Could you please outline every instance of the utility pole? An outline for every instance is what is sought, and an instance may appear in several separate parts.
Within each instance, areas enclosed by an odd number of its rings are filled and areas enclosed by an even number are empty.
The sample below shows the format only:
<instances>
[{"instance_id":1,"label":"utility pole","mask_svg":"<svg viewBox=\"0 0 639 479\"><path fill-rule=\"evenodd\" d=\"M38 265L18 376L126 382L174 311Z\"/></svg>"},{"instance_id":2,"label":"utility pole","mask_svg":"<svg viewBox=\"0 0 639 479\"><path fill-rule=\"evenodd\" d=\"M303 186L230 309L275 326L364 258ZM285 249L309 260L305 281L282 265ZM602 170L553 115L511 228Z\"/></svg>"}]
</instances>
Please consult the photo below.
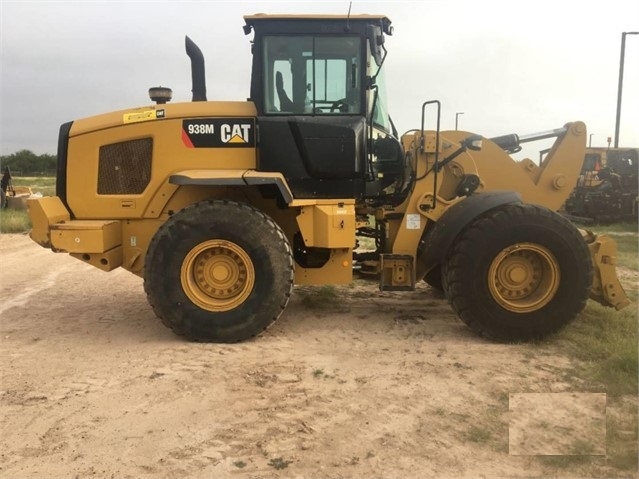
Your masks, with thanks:
<instances>
[{"instance_id":1,"label":"utility pole","mask_svg":"<svg viewBox=\"0 0 639 479\"><path fill-rule=\"evenodd\" d=\"M621 105L623 82L624 63L625 51L625 39L626 35L635 35L639 34L639 32L622 32L620 59L619 77L618 90L617 100L616 121L615 126L614 147L617 148L619 147L619 133L620 125L621 109Z\"/></svg>"}]
</instances>

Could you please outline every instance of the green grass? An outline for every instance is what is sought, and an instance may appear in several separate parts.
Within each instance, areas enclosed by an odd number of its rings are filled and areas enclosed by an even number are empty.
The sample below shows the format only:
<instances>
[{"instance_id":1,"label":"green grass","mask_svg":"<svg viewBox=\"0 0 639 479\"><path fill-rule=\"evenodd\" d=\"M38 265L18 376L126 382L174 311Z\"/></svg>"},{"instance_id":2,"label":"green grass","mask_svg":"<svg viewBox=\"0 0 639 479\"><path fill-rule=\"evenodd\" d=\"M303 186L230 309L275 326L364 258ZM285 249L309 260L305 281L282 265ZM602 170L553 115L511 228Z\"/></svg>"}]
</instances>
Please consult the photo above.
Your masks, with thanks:
<instances>
[{"instance_id":1,"label":"green grass","mask_svg":"<svg viewBox=\"0 0 639 479\"><path fill-rule=\"evenodd\" d=\"M22 210L5 209L0 209L0 233L27 233L32 227L30 220L26 211ZM55 195L55 177L12 177L12 183L14 187L23 186L30 187L34 194L39 193L43 196L51 196Z\"/></svg>"},{"instance_id":2,"label":"green grass","mask_svg":"<svg viewBox=\"0 0 639 479\"><path fill-rule=\"evenodd\" d=\"M639 465L639 446L637 441L638 421L636 406L630 402L620 405L620 414L614 415L608 415L607 422L607 444L606 453L610 464L619 469L632 470L636 471Z\"/></svg>"},{"instance_id":3,"label":"green grass","mask_svg":"<svg viewBox=\"0 0 639 479\"><path fill-rule=\"evenodd\" d=\"M614 396L638 393L638 357L637 346L638 330L636 306L629 306L621 311L616 311L590 301L580 317L555 337L552 341L584 364L582 374L588 379L604 386L607 394Z\"/></svg>"},{"instance_id":4,"label":"green grass","mask_svg":"<svg viewBox=\"0 0 639 479\"><path fill-rule=\"evenodd\" d=\"M557 455L537 456L537 460L546 466L558 469L570 469L572 474L580 472L576 477L636 477L632 476L603 475L596 473L606 466L625 471L638 471L637 419L636 408L629 404L622 406L624 410L622 416L618 417L607 413L606 450L605 456L592 455L592 446L576 437L573 447L572 455ZM558 477L554 473L552 477Z\"/></svg>"},{"instance_id":5,"label":"green grass","mask_svg":"<svg viewBox=\"0 0 639 479\"><path fill-rule=\"evenodd\" d=\"M620 311L600 305L592 301L588 302L587 306L578 319L550 340L576 358L583 362L584 366L583 374L588 378L604 386L608 395L616 396L638 393L639 360L638 353L639 321L636 302L638 285L626 282L624 286L633 303ZM609 235L617 242L618 250L617 265L635 271L639 270L637 251L639 247L639 235L618 235L613 233ZM598 233L610 233L599 229Z\"/></svg>"},{"instance_id":6,"label":"green grass","mask_svg":"<svg viewBox=\"0 0 639 479\"><path fill-rule=\"evenodd\" d=\"M51 196L55 195L55 189L56 177L15 177L11 179L14 186L26 186L31 188L34 193L40 193L44 196Z\"/></svg>"},{"instance_id":7,"label":"green grass","mask_svg":"<svg viewBox=\"0 0 639 479\"><path fill-rule=\"evenodd\" d=\"M632 303L620 312L589 301L586 308L576 320L547 342L551 347L579 361L571 373L575 378L584 381L580 387L590 391L604 391L608 397L608 408L620 409L615 418L608 413L605 464L620 470L636 470L638 466L637 426L638 416L635 399L639 391L639 356L638 352L639 320L637 301L639 287L633 277L626 274L626 278L620 279ZM635 272L639 271L639 260L637 254L639 247L639 237L636 225L619 224L592 229L599 234L607 234L615 240L618 248L617 261L618 270L625 269ZM549 456L542 459L543 464L556 467L568 467L588 464L598 461L588 456Z\"/></svg>"},{"instance_id":8,"label":"green grass","mask_svg":"<svg viewBox=\"0 0 639 479\"><path fill-rule=\"evenodd\" d=\"M572 468L579 465L586 465L596 461L602 461L598 456L578 455L541 455L536 458L543 464L555 468Z\"/></svg>"},{"instance_id":9,"label":"green grass","mask_svg":"<svg viewBox=\"0 0 639 479\"><path fill-rule=\"evenodd\" d=\"M27 214L26 211L8 209L4 209L0 210L0 233L23 233L28 232L31 228L31 223Z\"/></svg>"},{"instance_id":10,"label":"green grass","mask_svg":"<svg viewBox=\"0 0 639 479\"><path fill-rule=\"evenodd\" d=\"M602 224L582 225L575 221L575 226L582 229L586 229L592 231L596 233L614 233L633 232L637 233L639 229L639 224L636 222L621 222L609 224Z\"/></svg>"},{"instance_id":11,"label":"green grass","mask_svg":"<svg viewBox=\"0 0 639 479\"><path fill-rule=\"evenodd\" d=\"M639 258L638 254L639 246L639 240L638 242L639 235L635 234L620 234L612 232L607 233L617 244L618 251L617 254L617 264L636 271L639 271Z\"/></svg>"}]
</instances>

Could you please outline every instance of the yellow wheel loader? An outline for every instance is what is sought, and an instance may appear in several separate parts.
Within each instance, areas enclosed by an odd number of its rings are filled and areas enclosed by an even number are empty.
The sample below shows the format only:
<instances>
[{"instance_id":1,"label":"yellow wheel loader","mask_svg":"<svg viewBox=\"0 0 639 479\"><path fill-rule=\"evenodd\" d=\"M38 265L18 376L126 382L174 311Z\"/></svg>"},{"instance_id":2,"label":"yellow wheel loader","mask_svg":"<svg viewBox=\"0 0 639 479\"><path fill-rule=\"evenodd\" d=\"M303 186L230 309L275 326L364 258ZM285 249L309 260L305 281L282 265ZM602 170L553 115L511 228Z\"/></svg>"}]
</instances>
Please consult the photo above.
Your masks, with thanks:
<instances>
[{"instance_id":1,"label":"yellow wheel loader","mask_svg":"<svg viewBox=\"0 0 639 479\"><path fill-rule=\"evenodd\" d=\"M539 134L488 138L462 131L440 131L440 102L423 103L421 128L399 136L389 114L384 73L385 37L392 34L391 20L381 15L328 16L246 15L244 33L253 35L250 98L243 102L207 101L202 51L187 36L186 49L192 64L193 102L170 103L171 90L159 87L149 91L153 104L64 123L59 130L57 195L28 202L34 241L57 252L65 252L106 272L121 267L143 277L147 297L157 316L176 333L195 341L238 342L259 334L283 312L295 284L349 284L355 271L378 278L381 290L411 291L421 279L442 290L461 319L479 333L498 340L530 340L552 334L577 316L590 296L620 309L628 302L615 274L615 242L578 231L557 213L579 176L587 137L585 124L576 121ZM516 162L508 155L526 141L553 137L557 140L541 166L529 160ZM437 113L437 127L425 129L426 109Z\"/></svg>"}]
</instances>

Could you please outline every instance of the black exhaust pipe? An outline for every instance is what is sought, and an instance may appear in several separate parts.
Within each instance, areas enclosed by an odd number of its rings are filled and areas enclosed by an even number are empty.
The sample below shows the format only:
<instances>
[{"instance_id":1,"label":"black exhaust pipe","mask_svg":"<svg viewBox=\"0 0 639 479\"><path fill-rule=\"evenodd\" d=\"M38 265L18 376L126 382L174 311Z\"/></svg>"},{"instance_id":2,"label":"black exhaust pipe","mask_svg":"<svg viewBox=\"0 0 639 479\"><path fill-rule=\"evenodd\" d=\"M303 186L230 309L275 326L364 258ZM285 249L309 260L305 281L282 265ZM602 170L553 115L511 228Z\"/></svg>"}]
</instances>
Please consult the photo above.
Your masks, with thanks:
<instances>
[{"instance_id":1,"label":"black exhaust pipe","mask_svg":"<svg viewBox=\"0 0 639 479\"><path fill-rule=\"evenodd\" d=\"M192 81L192 101L207 101L206 94L205 69L204 58L202 53L198 46L187 36L185 36L185 40L186 54L191 58Z\"/></svg>"}]
</instances>

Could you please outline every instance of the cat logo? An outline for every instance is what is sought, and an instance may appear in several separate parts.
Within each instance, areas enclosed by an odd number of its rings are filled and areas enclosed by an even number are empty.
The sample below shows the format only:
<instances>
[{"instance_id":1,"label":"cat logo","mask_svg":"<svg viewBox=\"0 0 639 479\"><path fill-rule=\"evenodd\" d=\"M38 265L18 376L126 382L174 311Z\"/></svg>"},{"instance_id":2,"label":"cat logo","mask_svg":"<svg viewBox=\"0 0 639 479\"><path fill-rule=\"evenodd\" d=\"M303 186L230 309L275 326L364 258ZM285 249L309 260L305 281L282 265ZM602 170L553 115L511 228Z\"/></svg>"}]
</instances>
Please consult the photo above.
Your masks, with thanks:
<instances>
[{"instance_id":1,"label":"cat logo","mask_svg":"<svg viewBox=\"0 0 639 479\"><path fill-rule=\"evenodd\" d=\"M227 143L248 143L250 138L249 134L251 130L252 126L251 124L222 124L220 127L220 133L222 142Z\"/></svg>"},{"instance_id":2,"label":"cat logo","mask_svg":"<svg viewBox=\"0 0 639 479\"><path fill-rule=\"evenodd\" d=\"M252 118L200 118L183 120L182 125L182 140L185 146L189 148L217 148L221 147L232 148L243 148L255 146L255 120Z\"/></svg>"}]
</instances>

